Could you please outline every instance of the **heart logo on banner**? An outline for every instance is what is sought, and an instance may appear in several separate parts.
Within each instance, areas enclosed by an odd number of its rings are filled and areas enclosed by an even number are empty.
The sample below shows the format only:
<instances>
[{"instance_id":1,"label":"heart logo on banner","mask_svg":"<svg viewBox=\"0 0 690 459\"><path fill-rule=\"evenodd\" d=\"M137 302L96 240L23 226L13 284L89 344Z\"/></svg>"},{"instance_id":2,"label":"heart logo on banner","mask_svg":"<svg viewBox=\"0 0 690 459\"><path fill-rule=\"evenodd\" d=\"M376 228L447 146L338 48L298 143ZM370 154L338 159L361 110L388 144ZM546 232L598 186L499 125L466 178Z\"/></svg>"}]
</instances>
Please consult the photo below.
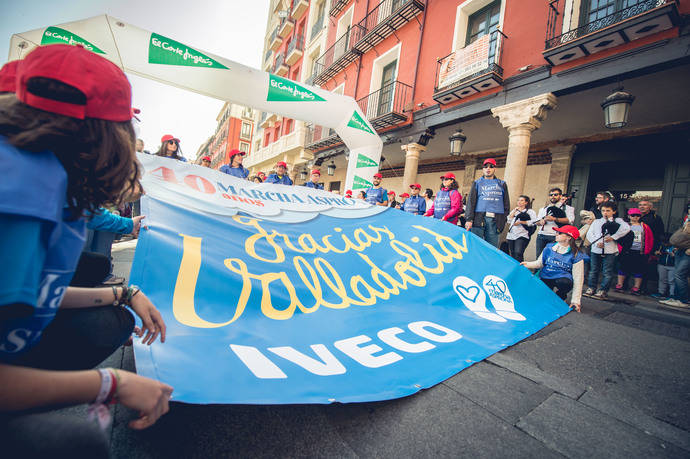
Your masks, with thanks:
<instances>
[{"instance_id":1,"label":"heart logo on banner","mask_svg":"<svg viewBox=\"0 0 690 459\"><path fill-rule=\"evenodd\" d=\"M475 286L465 287L461 285L456 285L456 292L466 299L472 302L475 302L480 293L480 288ZM474 292L473 296L471 292Z\"/></svg>"}]
</instances>

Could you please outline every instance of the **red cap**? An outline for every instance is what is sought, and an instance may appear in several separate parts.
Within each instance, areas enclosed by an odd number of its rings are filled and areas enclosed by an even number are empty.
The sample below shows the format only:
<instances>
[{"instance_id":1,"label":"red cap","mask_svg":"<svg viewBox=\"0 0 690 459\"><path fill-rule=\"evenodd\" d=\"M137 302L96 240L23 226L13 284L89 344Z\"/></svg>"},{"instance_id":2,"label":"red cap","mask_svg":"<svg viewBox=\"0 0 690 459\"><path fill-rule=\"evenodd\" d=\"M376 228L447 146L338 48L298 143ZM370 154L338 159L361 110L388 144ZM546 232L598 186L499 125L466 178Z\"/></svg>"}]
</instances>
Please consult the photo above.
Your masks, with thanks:
<instances>
[{"instance_id":1,"label":"red cap","mask_svg":"<svg viewBox=\"0 0 690 459\"><path fill-rule=\"evenodd\" d=\"M391 190L392 191L388 191L388 195L392 195L395 196L396 194L395 192Z\"/></svg>"},{"instance_id":2,"label":"red cap","mask_svg":"<svg viewBox=\"0 0 690 459\"><path fill-rule=\"evenodd\" d=\"M411 196L407 193L403 193L399 196L402 198L402 197L407 198L408 198Z\"/></svg>"},{"instance_id":3,"label":"red cap","mask_svg":"<svg viewBox=\"0 0 690 459\"><path fill-rule=\"evenodd\" d=\"M130 83L121 69L106 59L78 45L55 44L37 47L25 57L17 68L16 90L18 99L25 104L38 109L79 119L92 118L119 122L130 121L132 117L131 104L132 96ZM56 80L80 90L87 97L84 105L58 101L30 93L27 89L27 84L33 77L42 77Z\"/></svg>"},{"instance_id":4,"label":"red cap","mask_svg":"<svg viewBox=\"0 0 690 459\"><path fill-rule=\"evenodd\" d=\"M566 226L558 227L554 227L553 229L558 232L564 233L569 235L575 239L578 239L580 236L579 230L574 226L570 225L564 225Z\"/></svg>"},{"instance_id":5,"label":"red cap","mask_svg":"<svg viewBox=\"0 0 690 459\"><path fill-rule=\"evenodd\" d=\"M245 156L246 154L247 153L238 149L233 149L229 152L230 158L238 154L242 156Z\"/></svg>"},{"instance_id":6,"label":"red cap","mask_svg":"<svg viewBox=\"0 0 690 459\"><path fill-rule=\"evenodd\" d=\"M315 169L311 171L311 175L314 175L315 174L320 176L320 170L316 169Z\"/></svg>"},{"instance_id":7,"label":"red cap","mask_svg":"<svg viewBox=\"0 0 690 459\"><path fill-rule=\"evenodd\" d=\"M180 141L180 140L172 135L171 134L167 134L161 137L161 143L164 143L168 141L173 140L177 142L179 145Z\"/></svg>"},{"instance_id":8,"label":"red cap","mask_svg":"<svg viewBox=\"0 0 690 459\"><path fill-rule=\"evenodd\" d=\"M352 196L352 192L353 194L352 190L347 190L345 193L346 196Z\"/></svg>"},{"instance_id":9,"label":"red cap","mask_svg":"<svg viewBox=\"0 0 690 459\"><path fill-rule=\"evenodd\" d=\"M450 172L447 173L440 177L442 179L454 179L456 178L454 174Z\"/></svg>"},{"instance_id":10,"label":"red cap","mask_svg":"<svg viewBox=\"0 0 690 459\"><path fill-rule=\"evenodd\" d=\"M283 161L280 161L276 163L276 167L281 166L285 167L286 168L287 168L287 164Z\"/></svg>"},{"instance_id":11,"label":"red cap","mask_svg":"<svg viewBox=\"0 0 690 459\"><path fill-rule=\"evenodd\" d=\"M204 156L203 158L202 156L202 161L209 161L210 163L211 159L209 156L208 156Z\"/></svg>"},{"instance_id":12,"label":"red cap","mask_svg":"<svg viewBox=\"0 0 690 459\"><path fill-rule=\"evenodd\" d=\"M483 161L483 165L490 164L494 165L495 166L497 165L496 160L493 158L488 158Z\"/></svg>"},{"instance_id":13,"label":"red cap","mask_svg":"<svg viewBox=\"0 0 690 459\"><path fill-rule=\"evenodd\" d=\"M260 171L258 173L257 171L257 176L260 177L265 178L266 176L266 174L264 172Z\"/></svg>"},{"instance_id":14,"label":"red cap","mask_svg":"<svg viewBox=\"0 0 690 459\"><path fill-rule=\"evenodd\" d=\"M372 176L375 178L377 178L382 179L382 175L383 174L377 173Z\"/></svg>"},{"instance_id":15,"label":"red cap","mask_svg":"<svg viewBox=\"0 0 690 459\"><path fill-rule=\"evenodd\" d=\"M0 70L0 92L9 92L14 93L16 89L16 77L17 67L20 61L21 60L15 60L5 64Z\"/></svg>"},{"instance_id":16,"label":"red cap","mask_svg":"<svg viewBox=\"0 0 690 459\"><path fill-rule=\"evenodd\" d=\"M417 183L413 184L411 184L410 187L411 188L421 189L421 185Z\"/></svg>"},{"instance_id":17,"label":"red cap","mask_svg":"<svg viewBox=\"0 0 690 459\"><path fill-rule=\"evenodd\" d=\"M631 208L627 211L628 215L636 215L640 216L642 215L640 209L638 208Z\"/></svg>"}]
</instances>

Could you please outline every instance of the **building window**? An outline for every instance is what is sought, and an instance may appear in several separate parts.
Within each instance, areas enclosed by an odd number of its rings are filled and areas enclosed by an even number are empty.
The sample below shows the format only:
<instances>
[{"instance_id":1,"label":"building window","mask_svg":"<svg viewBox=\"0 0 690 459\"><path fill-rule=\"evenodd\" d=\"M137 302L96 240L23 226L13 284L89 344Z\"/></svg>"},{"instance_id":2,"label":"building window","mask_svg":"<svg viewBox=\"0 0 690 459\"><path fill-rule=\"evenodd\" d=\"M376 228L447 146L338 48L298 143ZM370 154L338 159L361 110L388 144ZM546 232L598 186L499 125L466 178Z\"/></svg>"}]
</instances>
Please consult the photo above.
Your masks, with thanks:
<instances>
[{"instance_id":1,"label":"building window","mask_svg":"<svg viewBox=\"0 0 690 459\"><path fill-rule=\"evenodd\" d=\"M264 147L268 146L270 142L270 131L267 130L265 133L264 140Z\"/></svg>"},{"instance_id":2,"label":"building window","mask_svg":"<svg viewBox=\"0 0 690 459\"><path fill-rule=\"evenodd\" d=\"M299 81L300 69L298 66L292 73L292 75L291 79L294 81Z\"/></svg>"},{"instance_id":3,"label":"building window","mask_svg":"<svg viewBox=\"0 0 690 459\"><path fill-rule=\"evenodd\" d=\"M246 152L244 153L249 153L250 151L250 144L246 142L240 142L239 144L239 148L240 150Z\"/></svg>"},{"instance_id":4,"label":"building window","mask_svg":"<svg viewBox=\"0 0 690 459\"><path fill-rule=\"evenodd\" d=\"M243 122L242 125L240 136L243 138L251 138L252 131L252 127L251 123L245 122Z\"/></svg>"},{"instance_id":5,"label":"building window","mask_svg":"<svg viewBox=\"0 0 690 459\"><path fill-rule=\"evenodd\" d=\"M292 132L293 128L293 120L291 119L287 119L284 123L284 132L283 130L284 135L286 135Z\"/></svg>"},{"instance_id":6,"label":"building window","mask_svg":"<svg viewBox=\"0 0 690 459\"><path fill-rule=\"evenodd\" d=\"M340 191L341 183L341 181L333 181L329 183L329 191Z\"/></svg>"},{"instance_id":7,"label":"building window","mask_svg":"<svg viewBox=\"0 0 690 459\"><path fill-rule=\"evenodd\" d=\"M500 2L495 2L478 11L470 16L468 22L468 30L466 36L466 41L465 45L472 43L481 37L497 30L500 17Z\"/></svg>"},{"instance_id":8,"label":"building window","mask_svg":"<svg viewBox=\"0 0 690 459\"><path fill-rule=\"evenodd\" d=\"M581 12L582 24L588 24L603 18L623 9L636 5L643 0L582 0L581 7Z\"/></svg>"}]
</instances>

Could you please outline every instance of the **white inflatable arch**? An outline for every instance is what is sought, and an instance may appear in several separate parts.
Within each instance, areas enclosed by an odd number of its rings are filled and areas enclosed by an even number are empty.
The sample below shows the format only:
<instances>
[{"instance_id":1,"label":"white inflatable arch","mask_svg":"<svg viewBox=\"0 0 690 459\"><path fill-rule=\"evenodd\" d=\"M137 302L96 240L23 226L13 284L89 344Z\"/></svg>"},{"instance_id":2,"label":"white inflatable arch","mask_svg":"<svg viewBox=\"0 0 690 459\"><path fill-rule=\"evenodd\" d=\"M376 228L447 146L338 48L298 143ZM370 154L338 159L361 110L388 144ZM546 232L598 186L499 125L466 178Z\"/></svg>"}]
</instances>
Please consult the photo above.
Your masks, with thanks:
<instances>
[{"instance_id":1,"label":"white inflatable arch","mask_svg":"<svg viewBox=\"0 0 690 459\"><path fill-rule=\"evenodd\" d=\"M345 185L346 189L367 188L378 168L382 147L382 141L353 98L332 93L313 86L309 86L234 62L176 41L171 38L138 28L110 16L104 15L34 30L13 35L11 39L9 60L21 59L36 46L57 43L80 44L110 60L125 71L208 96L332 128L336 131L350 152Z\"/></svg>"}]
</instances>

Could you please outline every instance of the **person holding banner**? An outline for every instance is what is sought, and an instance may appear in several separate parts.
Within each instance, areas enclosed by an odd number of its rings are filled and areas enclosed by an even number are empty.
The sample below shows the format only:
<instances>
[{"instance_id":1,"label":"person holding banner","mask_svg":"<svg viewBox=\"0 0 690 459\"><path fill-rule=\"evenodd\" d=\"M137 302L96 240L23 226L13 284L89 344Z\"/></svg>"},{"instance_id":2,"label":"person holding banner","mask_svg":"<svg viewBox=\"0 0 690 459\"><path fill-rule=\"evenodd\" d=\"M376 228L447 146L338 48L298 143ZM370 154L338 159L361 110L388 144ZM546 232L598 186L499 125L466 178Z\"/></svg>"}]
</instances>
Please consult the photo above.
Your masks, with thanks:
<instances>
[{"instance_id":1,"label":"person holding banner","mask_svg":"<svg viewBox=\"0 0 690 459\"><path fill-rule=\"evenodd\" d=\"M210 168L211 166L211 158L208 156L204 156L201 160L201 164L199 164L203 167Z\"/></svg>"},{"instance_id":2,"label":"person holding banner","mask_svg":"<svg viewBox=\"0 0 690 459\"><path fill-rule=\"evenodd\" d=\"M85 457L105 457L108 453L108 439L93 421L45 412L52 407L94 402L93 412L103 426L109 413L103 404L115 400L137 411L139 417L129 424L133 429L147 428L168 411L171 386L126 371L92 368L131 338L135 323L131 312L120 305L127 304L142 320L142 328L136 332L149 345L159 336L165 341L165 325L159 312L137 287L80 288L68 287L85 240L85 212L93 212L107 202L118 203L138 185L138 167L134 159L135 135L132 124L131 87L120 67L80 46L57 44L38 47L29 53L17 70L16 94L0 95L0 159L5 177L0 183L0 266L6 267L0 277L0 413L0 440L3 452L10 457L44 456L63 457L76 450Z\"/></svg>"},{"instance_id":3,"label":"person holding banner","mask_svg":"<svg viewBox=\"0 0 690 459\"><path fill-rule=\"evenodd\" d=\"M186 162L187 160L182 154L180 146L180 140L172 135L166 133L161 139L161 145L159 149L155 154L158 156L167 157L181 161Z\"/></svg>"},{"instance_id":4,"label":"person holding banner","mask_svg":"<svg viewBox=\"0 0 690 459\"><path fill-rule=\"evenodd\" d=\"M426 211L426 200L420 195L421 185L417 183L410 185L410 196L404 202L402 206L402 210L406 212L412 213L418 215L423 215Z\"/></svg>"},{"instance_id":5,"label":"person holding banner","mask_svg":"<svg viewBox=\"0 0 690 459\"><path fill-rule=\"evenodd\" d=\"M387 207L388 205L388 195L387 190L381 187L382 178L382 174L376 173L373 177L372 181L374 186L365 191L365 200L372 205L377 205Z\"/></svg>"},{"instance_id":6,"label":"person holding banner","mask_svg":"<svg viewBox=\"0 0 690 459\"><path fill-rule=\"evenodd\" d=\"M230 150L230 160L228 164L222 166L219 171L238 178L245 179L249 176L249 170L243 167L242 162L246 152L235 149Z\"/></svg>"},{"instance_id":7,"label":"person holding banner","mask_svg":"<svg viewBox=\"0 0 690 459\"><path fill-rule=\"evenodd\" d=\"M483 176L475 180L471 188L465 216L466 220L465 228L498 248L499 235L503 230L507 220L507 215L510 209L510 204L508 190L506 182L495 177L496 160L491 157L483 161Z\"/></svg>"},{"instance_id":8,"label":"person holding banner","mask_svg":"<svg viewBox=\"0 0 690 459\"><path fill-rule=\"evenodd\" d=\"M303 186L315 189L323 190L324 189L324 185L319 183L320 177L320 170L316 169L315 169L311 171L310 181L306 182Z\"/></svg>"},{"instance_id":9,"label":"person holding banner","mask_svg":"<svg viewBox=\"0 0 690 459\"><path fill-rule=\"evenodd\" d=\"M580 236L578 229L570 224L562 227L557 227L553 230L557 233L555 244L546 246L539 257L534 262L521 262L521 265L531 269L540 269L539 278L562 299L565 300L568 293L572 290L570 306L580 313L581 298L584 281L584 268L585 262L589 258L582 250L578 248L575 242Z\"/></svg>"},{"instance_id":10,"label":"person holding banner","mask_svg":"<svg viewBox=\"0 0 690 459\"><path fill-rule=\"evenodd\" d=\"M432 216L443 221L447 221L456 226L459 216L463 212L462 197L458 189L459 187L454 174L449 172L441 176L442 184L431 207L426 212L423 216Z\"/></svg>"},{"instance_id":11,"label":"person holding banner","mask_svg":"<svg viewBox=\"0 0 690 459\"><path fill-rule=\"evenodd\" d=\"M284 161L279 161L275 167L275 173L270 174L269 176L264 179L265 183L271 183L292 186L293 182L291 178L286 173L287 169L287 165Z\"/></svg>"}]
</instances>

